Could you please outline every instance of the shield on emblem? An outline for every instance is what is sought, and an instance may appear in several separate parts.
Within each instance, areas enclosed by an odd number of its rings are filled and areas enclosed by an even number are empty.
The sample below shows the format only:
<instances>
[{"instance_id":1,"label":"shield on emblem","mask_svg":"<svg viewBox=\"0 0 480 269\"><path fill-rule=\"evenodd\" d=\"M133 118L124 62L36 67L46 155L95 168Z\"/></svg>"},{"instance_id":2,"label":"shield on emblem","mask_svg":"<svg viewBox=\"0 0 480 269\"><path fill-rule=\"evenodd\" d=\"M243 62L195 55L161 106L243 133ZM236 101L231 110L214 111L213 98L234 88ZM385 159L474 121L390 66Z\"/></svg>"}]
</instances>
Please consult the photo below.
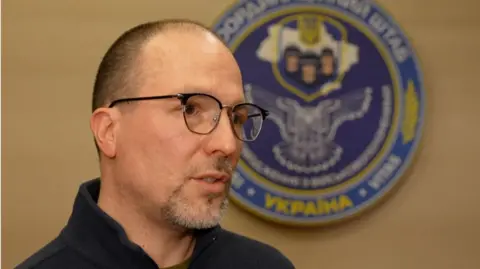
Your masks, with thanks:
<instances>
[{"instance_id":1,"label":"shield on emblem","mask_svg":"<svg viewBox=\"0 0 480 269\"><path fill-rule=\"evenodd\" d=\"M278 29L276 38L275 51L278 60L272 64L273 73L282 86L294 93L306 101L311 101L335 89L339 88L344 72L341 67L344 52L343 47L347 37L346 31L342 25L331 18L315 14L297 14L285 18L277 23Z\"/></svg>"}]
</instances>

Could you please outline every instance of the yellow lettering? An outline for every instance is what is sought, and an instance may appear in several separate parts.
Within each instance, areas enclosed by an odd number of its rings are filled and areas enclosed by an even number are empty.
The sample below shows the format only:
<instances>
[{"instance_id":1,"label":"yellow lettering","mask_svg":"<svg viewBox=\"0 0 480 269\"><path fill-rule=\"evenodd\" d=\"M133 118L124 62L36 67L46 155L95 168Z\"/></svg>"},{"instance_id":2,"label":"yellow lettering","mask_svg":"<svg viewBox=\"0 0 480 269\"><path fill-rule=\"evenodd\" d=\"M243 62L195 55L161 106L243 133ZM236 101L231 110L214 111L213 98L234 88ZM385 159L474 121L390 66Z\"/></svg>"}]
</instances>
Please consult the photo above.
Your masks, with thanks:
<instances>
[{"instance_id":1,"label":"yellow lettering","mask_svg":"<svg viewBox=\"0 0 480 269\"><path fill-rule=\"evenodd\" d=\"M291 214L294 215L298 213L302 213L305 209L305 205L303 201L293 201L291 204Z\"/></svg>"},{"instance_id":2,"label":"yellow lettering","mask_svg":"<svg viewBox=\"0 0 480 269\"><path fill-rule=\"evenodd\" d=\"M324 205L325 201L323 200L317 200L317 214L320 215L326 214L325 213L325 207Z\"/></svg>"},{"instance_id":3,"label":"yellow lettering","mask_svg":"<svg viewBox=\"0 0 480 269\"><path fill-rule=\"evenodd\" d=\"M338 204L336 198L336 196L329 201L325 201L324 205L325 207L325 211L326 211L328 215L328 213L333 212L333 213L338 212Z\"/></svg>"},{"instance_id":4,"label":"yellow lettering","mask_svg":"<svg viewBox=\"0 0 480 269\"><path fill-rule=\"evenodd\" d=\"M341 211L345 210L345 208L353 207L353 203L349 197L345 195L341 195L340 197L339 195L339 201L340 209Z\"/></svg>"},{"instance_id":5,"label":"yellow lettering","mask_svg":"<svg viewBox=\"0 0 480 269\"><path fill-rule=\"evenodd\" d=\"M327 214L340 212L345 210L345 209L353 207L354 205L351 199L346 195L342 195L338 196L328 199L320 199L316 201L290 200L285 199L281 197L277 197L267 193L265 196L265 209L273 209L277 212L282 213L289 215L295 215L302 214L305 216L326 215Z\"/></svg>"},{"instance_id":6,"label":"yellow lettering","mask_svg":"<svg viewBox=\"0 0 480 269\"><path fill-rule=\"evenodd\" d=\"M290 201L279 198L277 206L276 211L281 212L287 214L289 213L289 202Z\"/></svg>"},{"instance_id":7,"label":"yellow lettering","mask_svg":"<svg viewBox=\"0 0 480 269\"><path fill-rule=\"evenodd\" d=\"M305 215L307 216L312 215L317 215L317 212L316 207L314 202L310 201L309 202L308 201L305 209L304 214Z\"/></svg>"},{"instance_id":8,"label":"yellow lettering","mask_svg":"<svg viewBox=\"0 0 480 269\"><path fill-rule=\"evenodd\" d=\"M265 208L268 209L272 208L275 205L276 201L280 198L276 197L273 197L268 193L266 193L265 198Z\"/></svg>"}]
</instances>

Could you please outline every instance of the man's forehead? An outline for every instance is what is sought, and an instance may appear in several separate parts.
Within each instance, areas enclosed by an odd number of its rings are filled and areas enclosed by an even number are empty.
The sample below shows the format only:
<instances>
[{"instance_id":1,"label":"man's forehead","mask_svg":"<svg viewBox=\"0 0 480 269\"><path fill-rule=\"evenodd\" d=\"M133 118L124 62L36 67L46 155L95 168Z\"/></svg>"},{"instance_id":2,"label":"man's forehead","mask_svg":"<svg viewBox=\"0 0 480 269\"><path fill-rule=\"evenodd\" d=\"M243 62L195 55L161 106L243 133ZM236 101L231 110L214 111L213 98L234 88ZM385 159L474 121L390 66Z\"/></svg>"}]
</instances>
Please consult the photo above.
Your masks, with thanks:
<instances>
[{"instance_id":1,"label":"man's forehead","mask_svg":"<svg viewBox=\"0 0 480 269\"><path fill-rule=\"evenodd\" d=\"M157 73L150 70L147 76L143 76L141 90L140 94L144 96L163 95L168 95L180 93L202 93L211 95L218 99L225 104L232 104L244 102L245 97L241 79L230 79L220 73L210 72L208 75L200 70L190 72L174 70L164 70Z\"/></svg>"},{"instance_id":2,"label":"man's forehead","mask_svg":"<svg viewBox=\"0 0 480 269\"><path fill-rule=\"evenodd\" d=\"M179 42L177 46L172 45L172 40L161 42L166 36L155 39L146 46L143 54L141 64L146 82L146 90L149 95L154 94L172 94L182 92L200 92L210 94L222 100L235 102L243 100L243 91L241 73L235 60L228 49L220 47L212 50L211 46L204 46L216 42L210 35L203 35L195 45L185 45L186 42ZM216 44L217 47L224 44ZM202 47L211 47L202 49Z\"/></svg>"},{"instance_id":3,"label":"man's forehead","mask_svg":"<svg viewBox=\"0 0 480 269\"><path fill-rule=\"evenodd\" d=\"M205 32L168 32L158 34L146 43L142 49L142 59L145 65L159 66L163 64L169 67L173 65L182 66L193 64L213 67L218 66L219 69L223 69L226 65L232 68L238 67L236 61L228 48L212 34L204 31Z\"/></svg>"},{"instance_id":4,"label":"man's forehead","mask_svg":"<svg viewBox=\"0 0 480 269\"><path fill-rule=\"evenodd\" d=\"M222 53L226 49L228 50L220 40L216 36L209 32L202 30L168 30L157 34L148 41L144 46L144 51L147 55L152 54L167 56L174 59L177 55L173 55L170 53L182 53L178 54L185 57L184 52L196 53L199 52L213 54Z\"/></svg>"}]
</instances>

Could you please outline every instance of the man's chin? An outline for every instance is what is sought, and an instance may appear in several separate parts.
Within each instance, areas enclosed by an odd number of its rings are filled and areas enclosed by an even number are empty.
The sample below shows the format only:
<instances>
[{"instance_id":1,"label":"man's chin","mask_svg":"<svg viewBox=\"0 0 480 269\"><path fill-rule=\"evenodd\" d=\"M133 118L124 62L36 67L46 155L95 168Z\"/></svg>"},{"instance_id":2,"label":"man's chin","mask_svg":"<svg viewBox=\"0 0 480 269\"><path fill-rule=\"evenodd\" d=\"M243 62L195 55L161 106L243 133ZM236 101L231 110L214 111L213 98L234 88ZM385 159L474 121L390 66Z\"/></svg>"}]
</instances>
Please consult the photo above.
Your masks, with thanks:
<instances>
[{"instance_id":1,"label":"man's chin","mask_svg":"<svg viewBox=\"0 0 480 269\"><path fill-rule=\"evenodd\" d=\"M206 229L214 227L218 225L222 219L225 213L228 208L228 199L224 198L215 198L215 200L211 201L203 208L198 208L196 212L189 211L193 214L191 214L189 219L186 215L186 219L184 220L185 228L194 229ZM193 211L195 207L192 207Z\"/></svg>"},{"instance_id":2,"label":"man's chin","mask_svg":"<svg viewBox=\"0 0 480 269\"><path fill-rule=\"evenodd\" d=\"M169 201L168 205L164 206L163 210L163 216L167 221L176 226L186 229L204 229L213 227L219 224L228 207L229 201L227 196L229 192L225 192L221 193L210 193L206 195L197 196L196 198L184 199L178 197Z\"/></svg>"},{"instance_id":3,"label":"man's chin","mask_svg":"<svg viewBox=\"0 0 480 269\"><path fill-rule=\"evenodd\" d=\"M184 229L191 230L199 230L212 228L216 226L220 223L222 217L219 215L215 216L211 216L203 218L199 218L177 219L173 224Z\"/></svg>"}]
</instances>

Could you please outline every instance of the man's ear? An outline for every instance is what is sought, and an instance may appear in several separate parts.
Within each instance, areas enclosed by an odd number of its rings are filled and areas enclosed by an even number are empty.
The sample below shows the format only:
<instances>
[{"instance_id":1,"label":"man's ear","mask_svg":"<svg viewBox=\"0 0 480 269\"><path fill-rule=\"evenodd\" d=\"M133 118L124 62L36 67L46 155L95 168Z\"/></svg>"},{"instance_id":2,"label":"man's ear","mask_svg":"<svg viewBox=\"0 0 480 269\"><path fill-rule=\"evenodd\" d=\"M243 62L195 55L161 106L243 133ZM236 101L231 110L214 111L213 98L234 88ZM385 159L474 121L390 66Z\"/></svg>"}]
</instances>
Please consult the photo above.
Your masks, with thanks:
<instances>
[{"instance_id":1,"label":"man's ear","mask_svg":"<svg viewBox=\"0 0 480 269\"><path fill-rule=\"evenodd\" d=\"M99 149L106 157L111 158L115 157L116 153L116 136L115 129L116 119L113 111L107 108L99 108L92 113L90 120L90 127L92 132L94 136Z\"/></svg>"}]
</instances>

